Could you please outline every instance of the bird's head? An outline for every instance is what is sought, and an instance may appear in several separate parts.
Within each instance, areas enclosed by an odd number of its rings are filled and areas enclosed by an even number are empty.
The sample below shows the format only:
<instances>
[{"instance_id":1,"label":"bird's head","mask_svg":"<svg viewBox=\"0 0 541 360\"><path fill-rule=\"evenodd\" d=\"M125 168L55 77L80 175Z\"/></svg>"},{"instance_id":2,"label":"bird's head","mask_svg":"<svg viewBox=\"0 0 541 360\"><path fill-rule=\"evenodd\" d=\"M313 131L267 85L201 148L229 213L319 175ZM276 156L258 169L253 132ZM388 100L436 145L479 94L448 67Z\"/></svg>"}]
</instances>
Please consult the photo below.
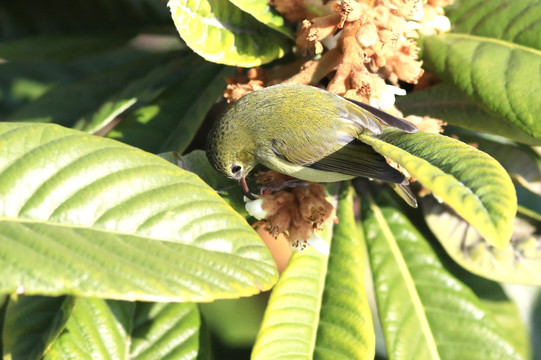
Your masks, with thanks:
<instances>
[{"instance_id":1,"label":"bird's head","mask_svg":"<svg viewBox=\"0 0 541 360\"><path fill-rule=\"evenodd\" d=\"M256 165L255 151L251 147L252 141L246 139L242 139L242 132L236 131L222 121L218 121L212 128L209 134L207 141L206 155L209 161L214 168L225 176L237 181L241 187L241 189L247 197L253 198L253 196L248 188L245 178Z\"/></svg>"}]
</instances>

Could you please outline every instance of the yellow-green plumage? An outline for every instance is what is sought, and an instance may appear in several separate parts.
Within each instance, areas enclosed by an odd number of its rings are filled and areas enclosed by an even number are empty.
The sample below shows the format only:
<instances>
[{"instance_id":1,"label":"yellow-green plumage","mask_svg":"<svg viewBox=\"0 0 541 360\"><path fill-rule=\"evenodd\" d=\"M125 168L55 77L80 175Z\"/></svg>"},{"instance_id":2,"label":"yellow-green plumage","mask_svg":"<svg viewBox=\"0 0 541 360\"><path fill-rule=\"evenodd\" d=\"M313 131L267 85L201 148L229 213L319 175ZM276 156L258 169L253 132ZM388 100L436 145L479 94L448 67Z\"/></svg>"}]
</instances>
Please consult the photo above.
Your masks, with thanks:
<instances>
[{"instance_id":1,"label":"yellow-green plumage","mask_svg":"<svg viewBox=\"0 0 541 360\"><path fill-rule=\"evenodd\" d=\"M212 165L226 176L241 181L259 163L279 172L301 179L314 182L331 182L350 179L359 176L377 179L404 185L408 183L402 174L388 165L384 157L375 152L370 146L356 139L362 133L377 135L382 131L382 122L412 133L417 129L408 122L361 103L357 103L314 87L296 84L279 84L248 94L229 107L214 125L209 134L207 149L207 155Z\"/></svg>"}]
</instances>

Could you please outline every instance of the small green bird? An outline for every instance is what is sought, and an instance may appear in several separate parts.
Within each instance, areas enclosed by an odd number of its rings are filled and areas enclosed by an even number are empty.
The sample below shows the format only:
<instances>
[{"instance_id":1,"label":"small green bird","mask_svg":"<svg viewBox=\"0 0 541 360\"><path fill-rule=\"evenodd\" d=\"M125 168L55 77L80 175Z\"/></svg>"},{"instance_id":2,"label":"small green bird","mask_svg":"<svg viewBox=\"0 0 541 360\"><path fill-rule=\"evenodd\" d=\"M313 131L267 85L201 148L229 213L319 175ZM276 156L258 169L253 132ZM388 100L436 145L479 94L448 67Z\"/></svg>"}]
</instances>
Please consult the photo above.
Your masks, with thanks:
<instances>
[{"instance_id":1,"label":"small green bird","mask_svg":"<svg viewBox=\"0 0 541 360\"><path fill-rule=\"evenodd\" d=\"M230 106L214 124L208 136L206 154L213 167L226 176L237 181L246 196L254 199L244 179L257 164L290 176L310 182L333 182L363 177L381 180L392 183L395 190L412 206L416 206L415 198L409 189L407 180L402 173L391 167L383 156L379 154L370 146L358 140L358 136L366 132L371 135L382 134L382 123L409 133L417 132L417 128L407 121L360 102L344 98L315 87L297 84L278 84L246 95Z\"/></svg>"}]
</instances>

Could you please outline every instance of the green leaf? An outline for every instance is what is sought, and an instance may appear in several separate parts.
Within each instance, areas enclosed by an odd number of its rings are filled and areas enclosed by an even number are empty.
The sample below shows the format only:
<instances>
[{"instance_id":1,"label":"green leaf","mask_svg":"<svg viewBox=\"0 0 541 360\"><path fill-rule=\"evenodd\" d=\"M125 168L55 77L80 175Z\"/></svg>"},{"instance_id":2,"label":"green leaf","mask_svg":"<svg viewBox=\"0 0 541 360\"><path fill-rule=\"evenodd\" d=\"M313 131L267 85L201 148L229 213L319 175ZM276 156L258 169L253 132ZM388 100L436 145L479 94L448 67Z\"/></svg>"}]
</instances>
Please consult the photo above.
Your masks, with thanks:
<instances>
[{"instance_id":1,"label":"green leaf","mask_svg":"<svg viewBox=\"0 0 541 360\"><path fill-rule=\"evenodd\" d=\"M100 299L79 298L74 309L72 316L68 322L65 331L51 349L44 359L70 359L75 356L85 358L89 356L93 359L154 359L177 358L197 358L200 351L199 345L200 329L200 317L196 304L158 303L134 303L115 301L107 301Z\"/></svg>"},{"instance_id":2,"label":"green leaf","mask_svg":"<svg viewBox=\"0 0 541 360\"><path fill-rule=\"evenodd\" d=\"M251 15L259 21L268 26L280 32L294 40L295 38L294 34L290 27L287 26L283 17L274 10L267 0L231 0L232 3L243 11Z\"/></svg>"},{"instance_id":3,"label":"green leaf","mask_svg":"<svg viewBox=\"0 0 541 360\"><path fill-rule=\"evenodd\" d=\"M506 332L499 325L471 290L448 272L443 266L429 244L402 213L386 201L375 201L369 194L363 197L361 214L370 256L380 317L384 331L389 359L523 359L507 338Z\"/></svg>"},{"instance_id":4,"label":"green leaf","mask_svg":"<svg viewBox=\"0 0 541 360\"><path fill-rule=\"evenodd\" d=\"M244 348L253 346L261 324L268 298L267 294L265 293L260 295L231 300L217 300L213 302L199 304L199 308L208 327L217 338L226 346L232 348Z\"/></svg>"},{"instance_id":5,"label":"green leaf","mask_svg":"<svg viewBox=\"0 0 541 360\"><path fill-rule=\"evenodd\" d=\"M508 175L498 162L486 154L461 142L445 136L420 132L408 134L392 130L388 130L378 138L362 135L360 139L373 147L379 153L397 162L424 186L440 198L471 224L491 245L502 247L509 242L513 229L513 221L517 207L515 189Z\"/></svg>"},{"instance_id":6,"label":"green leaf","mask_svg":"<svg viewBox=\"0 0 541 360\"><path fill-rule=\"evenodd\" d=\"M201 62L191 66L187 66L183 69L184 77L169 89L164 92L157 100L135 111L124 119L121 123L108 133L107 137L116 139L154 153L169 151L173 150L182 153L190 144L202 123L209 109L225 88L224 78L229 75L233 69L207 62Z\"/></svg>"},{"instance_id":7,"label":"green leaf","mask_svg":"<svg viewBox=\"0 0 541 360\"><path fill-rule=\"evenodd\" d=\"M511 122L507 118L490 111L467 96L456 87L448 83L442 83L423 90L410 93L404 97L397 97L396 106L406 115L417 115L428 116L442 120L450 124L462 127L471 130L484 132L505 137L512 140L532 145L541 145L541 139L533 137L529 135L519 127Z\"/></svg>"},{"instance_id":8,"label":"green leaf","mask_svg":"<svg viewBox=\"0 0 541 360\"><path fill-rule=\"evenodd\" d=\"M510 175L512 179L532 192L541 195L541 155L532 148L528 146L511 142L506 139L468 131L458 128L450 128L446 127L446 133L456 136L462 141L466 143L472 143L480 150L489 154L501 164Z\"/></svg>"},{"instance_id":9,"label":"green leaf","mask_svg":"<svg viewBox=\"0 0 541 360\"><path fill-rule=\"evenodd\" d=\"M541 3L537 0L523 0L519 1L507 0L458 0L453 3L453 5L445 8L446 16L448 16L452 23L454 32L465 33L496 38L534 48L541 50L541 38L539 35L541 31L541 25L538 20L541 16Z\"/></svg>"},{"instance_id":10,"label":"green leaf","mask_svg":"<svg viewBox=\"0 0 541 360\"><path fill-rule=\"evenodd\" d=\"M196 150L188 154L180 156L176 153L161 154L162 157L184 169L192 172L196 174L211 187L229 204L240 214L246 217L248 216L243 198L244 196L240 190L239 184L222 175L211 166L204 151Z\"/></svg>"},{"instance_id":11,"label":"green leaf","mask_svg":"<svg viewBox=\"0 0 541 360\"><path fill-rule=\"evenodd\" d=\"M1 2L0 7L0 13L2 13L2 25L0 32L0 39L17 38L39 34L63 34L86 33L110 34L114 32L125 33L134 32L145 28L161 26L168 24L167 10L163 3L152 0L94 0L91 6L83 2L71 1L60 3L55 0L40 0L23 2L15 1Z\"/></svg>"},{"instance_id":12,"label":"green leaf","mask_svg":"<svg viewBox=\"0 0 541 360\"><path fill-rule=\"evenodd\" d=\"M541 291L538 295L533 307L531 322L531 340L533 347L534 359L541 359Z\"/></svg>"},{"instance_id":13,"label":"green leaf","mask_svg":"<svg viewBox=\"0 0 541 360\"><path fill-rule=\"evenodd\" d=\"M94 134L106 127L119 115L136 105L141 106L153 100L157 97L166 89L183 76L182 70L186 65L186 60L183 58L176 58L162 64L157 64L157 66L146 74L126 84L124 88L107 99L94 111L90 114L82 117L73 125L74 128Z\"/></svg>"},{"instance_id":14,"label":"green leaf","mask_svg":"<svg viewBox=\"0 0 541 360\"><path fill-rule=\"evenodd\" d=\"M0 292L23 291L27 294L69 294L120 299L170 300L181 301L193 300L202 301L251 295L270 288L276 280L277 275L274 260L253 229L211 189L192 173L183 170L156 156L114 141L96 137L50 124L0 123L0 238Z\"/></svg>"},{"instance_id":15,"label":"green leaf","mask_svg":"<svg viewBox=\"0 0 541 360\"><path fill-rule=\"evenodd\" d=\"M131 38L130 36L113 34L115 35L97 35L91 36L87 35L55 36L41 36L25 38L18 40L0 43L0 57L9 61L40 60L49 60L64 61L113 49L125 44Z\"/></svg>"},{"instance_id":16,"label":"green leaf","mask_svg":"<svg viewBox=\"0 0 541 360\"><path fill-rule=\"evenodd\" d=\"M329 258L310 249L294 254L287 268L272 292L262 325L252 355L252 359L291 358L302 359L321 358L344 359L373 359L375 342L372 323L363 283L363 251L353 218L352 197L350 189L346 188L341 193L337 209L339 223L326 230L324 238L332 240Z\"/></svg>"},{"instance_id":17,"label":"green leaf","mask_svg":"<svg viewBox=\"0 0 541 360\"><path fill-rule=\"evenodd\" d=\"M154 69L164 65L183 53L150 54L126 63L122 63L97 74L93 74L80 80L67 85L54 87L38 99L26 105L8 117L7 121L42 122L52 122L63 125L72 126L77 120L95 112L116 96L121 96L133 82L143 79Z\"/></svg>"},{"instance_id":18,"label":"green leaf","mask_svg":"<svg viewBox=\"0 0 541 360\"><path fill-rule=\"evenodd\" d=\"M445 80L451 82L467 95L492 111L506 118L529 135L537 138L541 138L541 103L539 99L541 92L541 74L538 70L541 66L541 52L533 49L498 40L463 34L447 34L423 38L423 53L422 58L427 70L434 72Z\"/></svg>"},{"instance_id":19,"label":"green leaf","mask_svg":"<svg viewBox=\"0 0 541 360\"><path fill-rule=\"evenodd\" d=\"M471 272L487 278L502 282L520 283L541 285L539 274L541 270L541 238L533 233L537 232L522 215L515 219L515 230L512 241L506 246L502 248L495 248L486 243L475 229L451 210L440 204L430 197L420 199L427 223L434 234L440 241L450 256L459 264Z\"/></svg>"},{"instance_id":20,"label":"green leaf","mask_svg":"<svg viewBox=\"0 0 541 360\"><path fill-rule=\"evenodd\" d=\"M53 298L49 297L13 296L9 301L6 311L2 337L4 358L24 359L41 359L63 330L71 314L74 304L74 297L63 297Z\"/></svg>"},{"instance_id":21,"label":"green leaf","mask_svg":"<svg viewBox=\"0 0 541 360\"><path fill-rule=\"evenodd\" d=\"M235 66L250 67L261 65L282 57L289 50L290 46L285 36L265 26L243 11L228 1L210 0L198 1L172 0L168 3L174 23L180 35L187 45L204 58L209 61Z\"/></svg>"}]
</instances>

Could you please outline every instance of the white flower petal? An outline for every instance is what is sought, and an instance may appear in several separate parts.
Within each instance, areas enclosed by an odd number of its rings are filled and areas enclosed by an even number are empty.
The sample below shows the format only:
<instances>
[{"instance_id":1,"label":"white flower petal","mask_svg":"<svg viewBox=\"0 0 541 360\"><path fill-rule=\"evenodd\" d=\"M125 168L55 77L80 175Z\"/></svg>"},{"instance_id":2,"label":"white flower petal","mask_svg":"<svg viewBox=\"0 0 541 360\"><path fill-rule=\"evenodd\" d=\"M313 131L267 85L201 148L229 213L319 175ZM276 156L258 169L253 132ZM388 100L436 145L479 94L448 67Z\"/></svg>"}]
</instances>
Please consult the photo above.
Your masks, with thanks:
<instances>
[{"instance_id":1,"label":"white flower petal","mask_svg":"<svg viewBox=\"0 0 541 360\"><path fill-rule=\"evenodd\" d=\"M318 234L314 233L307 239L307 243L312 246L315 250L324 255L329 255L330 250L329 246Z\"/></svg>"},{"instance_id":2,"label":"white flower petal","mask_svg":"<svg viewBox=\"0 0 541 360\"><path fill-rule=\"evenodd\" d=\"M249 199L245 197L245 203L246 201L245 207L246 211L252 216L259 220L266 218L268 212L263 209L262 210L262 205L263 199L249 200Z\"/></svg>"}]
</instances>

